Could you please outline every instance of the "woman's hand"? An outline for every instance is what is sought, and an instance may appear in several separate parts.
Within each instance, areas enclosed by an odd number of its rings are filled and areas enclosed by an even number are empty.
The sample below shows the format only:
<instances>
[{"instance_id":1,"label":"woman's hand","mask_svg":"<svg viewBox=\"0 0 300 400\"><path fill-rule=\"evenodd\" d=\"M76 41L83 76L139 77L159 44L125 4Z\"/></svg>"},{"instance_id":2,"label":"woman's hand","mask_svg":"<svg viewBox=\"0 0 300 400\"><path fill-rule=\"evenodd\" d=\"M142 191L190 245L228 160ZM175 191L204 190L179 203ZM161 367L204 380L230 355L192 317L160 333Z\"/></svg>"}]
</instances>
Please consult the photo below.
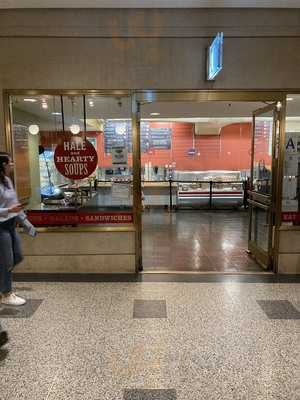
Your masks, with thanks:
<instances>
[{"instance_id":1,"label":"woman's hand","mask_svg":"<svg viewBox=\"0 0 300 400\"><path fill-rule=\"evenodd\" d=\"M22 210L22 206L20 204L17 204L12 206L8 209L9 214L10 213L18 213Z\"/></svg>"}]
</instances>

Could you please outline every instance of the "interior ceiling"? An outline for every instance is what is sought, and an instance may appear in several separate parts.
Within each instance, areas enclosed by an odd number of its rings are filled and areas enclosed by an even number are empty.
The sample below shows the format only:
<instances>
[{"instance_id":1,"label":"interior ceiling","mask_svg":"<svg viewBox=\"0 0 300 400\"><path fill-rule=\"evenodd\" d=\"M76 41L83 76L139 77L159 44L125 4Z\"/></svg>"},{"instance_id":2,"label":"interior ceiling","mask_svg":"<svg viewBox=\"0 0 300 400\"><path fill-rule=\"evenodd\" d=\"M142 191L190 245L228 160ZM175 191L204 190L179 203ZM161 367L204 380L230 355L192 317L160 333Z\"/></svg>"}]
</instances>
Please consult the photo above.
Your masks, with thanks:
<instances>
[{"instance_id":1,"label":"interior ceiling","mask_svg":"<svg viewBox=\"0 0 300 400\"><path fill-rule=\"evenodd\" d=\"M0 8L4 9L13 8L300 8L300 4L299 0L71 0L43 0L0 0Z\"/></svg>"},{"instance_id":2,"label":"interior ceiling","mask_svg":"<svg viewBox=\"0 0 300 400\"><path fill-rule=\"evenodd\" d=\"M247 120L251 120L252 112L267 105L266 103L260 102L236 102L212 101L210 102L156 102L145 104L141 107L141 115L143 119L162 120L180 120L188 122L215 122L218 118L223 120L218 122L243 122ZM86 109L87 119L91 120L96 119L126 119L131 117L130 99L126 98L122 98L93 96L86 99ZM33 119L36 118L37 122L41 120L49 120L53 119L53 111L60 112L60 98L56 96L55 98L47 96L31 97L37 100L35 103L24 102L24 96L19 96L12 99L14 109L30 114ZM71 115L82 120L83 110L82 97L76 97L72 108L70 98L64 97L64 109L65 117L69 119ZM287 110L288 117L300 117L300 95L291 95L292 100L288 101ZM48 105L48 109L42 109L42 101L46 101ZM93 102L93 108L89 104L91 99ZM150 115L154 113L159 115Z\"/></svg>"},{"instance_id":3,"label":"interior ceiling","mask_svg":"<svg viewBox=\"0 0 300 400\"><path fill-rule=\"evenodd\" d=\"M198 103L190 102L156 102L152 103L146 104L142 107L142 118L151 118L151 113L160 113L160 118L183 118L194 119L196 123L198 119L209 118L238 118L251 117L254 110L264 107L265 103L255 102L202 102Z\"/></svg>"}]
</instances>

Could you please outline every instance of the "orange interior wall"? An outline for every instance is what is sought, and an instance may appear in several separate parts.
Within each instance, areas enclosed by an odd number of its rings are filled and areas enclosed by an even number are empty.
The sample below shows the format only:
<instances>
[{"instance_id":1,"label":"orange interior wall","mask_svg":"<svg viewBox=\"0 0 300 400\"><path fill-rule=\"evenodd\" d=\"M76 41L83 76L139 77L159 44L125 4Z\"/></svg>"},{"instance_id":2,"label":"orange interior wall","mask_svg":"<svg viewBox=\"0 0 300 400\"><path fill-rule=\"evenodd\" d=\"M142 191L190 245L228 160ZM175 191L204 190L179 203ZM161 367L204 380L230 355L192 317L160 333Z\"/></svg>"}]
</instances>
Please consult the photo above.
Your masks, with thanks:
<instances>
[{"instance_id":1,"label":"orange interior wall","mask_svg":"<svg viewBox=\"0 0 300 400\"><path fill-rule=\"evenodd\" d=\"M175 162L177 170L244 170L250 168L251 156L251 123L237 123L228 125L222 128L220 135L208 136L210 135L195 136L195 146L198 154L189 157L188 152L193 146L193 123L168 123L154 122L149 125L154 128L164 127L168 127L172 128L172 145L170 150L153 149L146 153L142 153L141 160L143 166L147 162L151 162L152 166L162 166L169 165ZM102 132L97 137L99 161L99 166L108 168L112 166L111 155L104 153L104 138ZM128 164L132 166L132 155L129 154Z\"/></svg>"},{"instance_id":2,"label":"orange interior wall","mask_svg":"<svg viewBox=\"0 0 300 400\"><path fill-rule=\"evenodd\" d=\"M164 127L168 127L172 128L172 144L170 150L156 149L151 150L147 153L142 153L141 161L143 166L147 162L151 162L152 166L163 166L175 163L176 170L245 170L250 168L251 156L251 123L236 123L227 125L221 129L220 135L195 135L194 145L197 151L193 156L188 155L189 149L193 148L193 131L194 127L192 123L176 123L152 122L149 126L155 128ZM105 154L104 147L104 136L102 132L88 132L87 137L97 137L98 163L99 167L110 168L112 165L112 159L110 154ZM52 134L42 135L43 139L41 141L45 147L51 143L57 144L58 137ZM128 164L132 167L132 153L128 154ZM62 137L60 132L58 136Z\"/></svg>"}]
</instances>

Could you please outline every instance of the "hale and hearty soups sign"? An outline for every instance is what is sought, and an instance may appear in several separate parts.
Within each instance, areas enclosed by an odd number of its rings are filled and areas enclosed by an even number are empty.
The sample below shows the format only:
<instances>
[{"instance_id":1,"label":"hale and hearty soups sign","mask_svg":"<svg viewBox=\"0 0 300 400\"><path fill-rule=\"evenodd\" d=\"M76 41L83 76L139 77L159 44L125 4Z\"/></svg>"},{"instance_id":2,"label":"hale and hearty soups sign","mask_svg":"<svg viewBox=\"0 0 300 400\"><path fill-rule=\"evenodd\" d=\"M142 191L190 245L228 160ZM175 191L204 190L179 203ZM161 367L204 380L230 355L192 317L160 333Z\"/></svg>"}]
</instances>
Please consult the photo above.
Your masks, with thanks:
<instances>
[{"instance_id":1,"label":"hale and hearty soups sign","mask_svg":"<svg viewBox=\"0 0 300 400\"><path fill-rule=\"evenodd\" d=\"M98 162L97 152L92 144L88 141L78 137L69 140L65 140L62 144L60 144L56 147L54 155L54 159L57 170L65 177L73 180L77 180L86 178L92 174L95 170L97 166Z\"/></svg>"}]
</instances>

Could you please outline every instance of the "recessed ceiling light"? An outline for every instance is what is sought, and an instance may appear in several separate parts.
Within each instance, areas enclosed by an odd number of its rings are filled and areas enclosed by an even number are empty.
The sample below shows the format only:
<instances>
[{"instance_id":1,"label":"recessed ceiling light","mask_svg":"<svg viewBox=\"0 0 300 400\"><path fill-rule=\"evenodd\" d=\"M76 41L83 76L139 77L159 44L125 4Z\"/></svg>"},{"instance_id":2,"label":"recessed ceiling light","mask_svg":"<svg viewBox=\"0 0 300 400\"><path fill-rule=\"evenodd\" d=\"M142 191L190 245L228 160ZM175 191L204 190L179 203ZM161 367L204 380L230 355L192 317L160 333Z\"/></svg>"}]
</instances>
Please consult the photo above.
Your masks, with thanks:
<instances>
[{"instance_id":1,"label":"recessed ceiling light","mask_svg":"<svg viewBox=\"0 0 300 400\"><path fill-rule=\"evenodd\" d=\"M152 116L158 116L161 114L157 112L153 112L149 114Z\"/></svg>"},{"instance_id":2,"label":"recessed ceiling light","mask_svg":"<svg viewBox=\"0 0 300 400\"><path fill-rule=\"evenodd\" d=\"M289 97L287 97L287 101L293 101L294 99L295 98Z\"/></svg>"},{"instance_id":3,"label":"recessed ceiling light","mask_svg":"<svg viewBox=\"0 0 300 400\"><path fill-rule=\"evenodd\" d=\"M24 98L23 101L26 102L33 102L31 103L37 102L37 100L32 98Z\"/></svg>"},{"instance_id":4,"label":"recessed ceiling light","mask_svg":"<svg viewBox=\"0 0 300 400\"><path fill-rule=\"evenodd\" d=\"M55 115L63 115L59 112L53 112L50 114Z\"/></svg>"}]
</instances>

